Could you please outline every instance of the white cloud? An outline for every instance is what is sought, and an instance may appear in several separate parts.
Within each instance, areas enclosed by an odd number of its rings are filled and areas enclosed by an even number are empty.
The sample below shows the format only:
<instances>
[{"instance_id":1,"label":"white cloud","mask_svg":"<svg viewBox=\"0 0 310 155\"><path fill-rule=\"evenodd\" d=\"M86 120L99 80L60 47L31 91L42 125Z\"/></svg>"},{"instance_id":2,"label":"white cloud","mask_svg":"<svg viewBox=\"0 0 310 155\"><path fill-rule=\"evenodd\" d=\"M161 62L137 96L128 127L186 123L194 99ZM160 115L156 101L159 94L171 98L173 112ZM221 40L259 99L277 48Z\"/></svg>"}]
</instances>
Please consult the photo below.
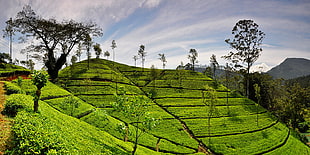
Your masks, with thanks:
<instances>
[{"instance_id":1,"label":"white cloud","mask_svg":"<svg viewBox=\"0 0 310 155\"><path fill-rule=\"evenodd\" d=\"M95 0L91 1L83 0L56 0L52 1L44 0L11 0L13 1L0 0L0 9L4 11L0 16L2 22L10 17L15 16L17 12L21 10L22 6L30 3L35 11L40 15L47 18L54 17L59 20L68 19L73 19L79 21L95 21L106 33L105 37L95 39L95 41L101 43L103 51L110 50L111 42L114 38L119 46L115 49L116 55L116 60L123 63L133 64L132 56L136 54L140 45L144 44L148 53L146 66L150 66L154 64L160 69L161 64L157 57L159 53L165 53L168 60L167 67L174 68L182 61L187 62L187 55L190 48L196 48L199 53L200 64L209 64L209 58L213 53L217 55L220 62L224 63L226 62L219 57L228 53L229 49L228 45L224 43L224 40L231 37L231 29L238 20L243 19L253 19L267 35L263 42L263 52L261 57L257 62L265 62L269 65L272 66L281 62L283 58L295 56L309 58L310 47L309 42L309 32L310 26L309 22L310 10L309 12L310 3L305 1L290 2L262 0L263 1L251 1L225 0L221 1L215 0L202 1L196 0L171 0L167 1L155 0L103 0ZM1 22L0 27L4 26Z\"/></svg>"}]
</instances>

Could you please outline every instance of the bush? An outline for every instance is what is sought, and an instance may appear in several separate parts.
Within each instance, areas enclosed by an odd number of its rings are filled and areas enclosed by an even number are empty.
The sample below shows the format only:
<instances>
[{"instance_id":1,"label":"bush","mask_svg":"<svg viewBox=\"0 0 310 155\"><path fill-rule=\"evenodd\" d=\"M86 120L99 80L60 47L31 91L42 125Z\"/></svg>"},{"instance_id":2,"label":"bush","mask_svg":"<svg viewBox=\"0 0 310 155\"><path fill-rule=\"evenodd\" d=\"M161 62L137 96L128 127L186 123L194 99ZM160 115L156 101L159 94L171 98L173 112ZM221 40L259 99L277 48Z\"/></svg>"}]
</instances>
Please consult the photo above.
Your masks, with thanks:
<instances>
[{"instance_id":1,"label":"bush","mask_svg":"<svg viewBox=\"0 0 310 155\"><path fill-rule=\"evenodd\" d=\"M17 94L22 93L22 89L13 83L9 82L5 82L5 87L4 85L6 92L7 95L13 94Z\"/></svg>"},{"instance_id":2,"label":"bush","mask_svg":"<svg viewBox=\"0 0 310 155\"><path fill-rule=\"evenodd\" d=\"M16 113L24 109L28 111L30 111L33 100L31 96L23 94L11 94L6 101L4 111L3 109L3 113L11 117L14 117L18 114Z\"/></svg>"},{"instance_id":3,"label":"bush","mask_svg":"<svg viewBox=\"0 0 310 155\"><path fill-rule=\"evenodd\" d=\"M9 150L10 154L60 154L69 153L64 149L66 148L61 140L60 135L54 128L55 128L48 118L45 117L40 114L36 113L32 113L21 111L16 116L14 125L12 129L14 136L14 146L13 150Z\"/></svg>"}]
</instances>

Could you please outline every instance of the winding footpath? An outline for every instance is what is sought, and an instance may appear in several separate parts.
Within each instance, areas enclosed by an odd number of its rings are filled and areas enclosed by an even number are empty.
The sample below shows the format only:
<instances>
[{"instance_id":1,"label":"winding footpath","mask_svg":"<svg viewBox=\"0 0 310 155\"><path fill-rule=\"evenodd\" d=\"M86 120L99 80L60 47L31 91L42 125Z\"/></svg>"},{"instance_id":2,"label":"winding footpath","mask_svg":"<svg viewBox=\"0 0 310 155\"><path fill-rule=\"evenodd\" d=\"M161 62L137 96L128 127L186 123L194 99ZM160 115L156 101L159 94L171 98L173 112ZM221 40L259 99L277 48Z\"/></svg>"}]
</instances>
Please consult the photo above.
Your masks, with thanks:
<instances>
[{"instance_id":1,"label":"winding footpath","mask_svg":"<svg viewBox=\"0 0 310 155\"><path fill-rule=\"evenodd\" d=\"M4 105L6 96L5 95L5 91L3 87L4 83L2 82L0 82L0 155L4 154L5 151L7 147L9 147L10 144L9 143L11 133L11 129L12 121L4 115L1 114L2 110L4 109Z\"/></svg>"}]
</instances>

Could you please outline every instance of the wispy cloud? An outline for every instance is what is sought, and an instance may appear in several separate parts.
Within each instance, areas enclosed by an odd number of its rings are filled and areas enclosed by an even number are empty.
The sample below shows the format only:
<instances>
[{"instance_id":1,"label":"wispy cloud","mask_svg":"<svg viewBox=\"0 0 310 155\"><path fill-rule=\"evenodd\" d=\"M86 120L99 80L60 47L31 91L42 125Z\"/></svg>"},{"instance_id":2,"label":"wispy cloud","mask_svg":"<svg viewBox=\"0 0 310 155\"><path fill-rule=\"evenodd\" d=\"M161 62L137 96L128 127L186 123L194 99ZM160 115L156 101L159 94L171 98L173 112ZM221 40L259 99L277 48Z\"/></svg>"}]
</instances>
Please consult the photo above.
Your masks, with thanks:
<instances>
[{"instance_id":1,"label":"wispy cloud","mask_svg":"<svg viewBox=\"0 0 310 155\"><path fill-rule=\"evenodd\" d=\"M111 51L111 41L115 39L118 46L115 50L116 54L116 60L123 63L133 64L132 56L137 54L138 49L141 44L144 44L148 53L146 66L157 65L161 66L158 57L158 53L165 53L168 61L167 68L174 68L182 61L187 64L187 54L190 48L196 48L199 53L199 59L201 64L208 64L211 54L216 54L221 64L226 62L219 57L228 53L229 49L228 45L223 41L227 38L231 38L231 29L238 20L243 19L253 19L266 34L266 37L263 42L263 52L258 62L265 62L269 65L275 65L285 57L301 57L310 58L310 35L309 31L310 27L310 2L302 0L295 1L267 0L254 1L228 0L224 0L220 1L216 0L171 0L167 1L155 0L95 0L91 1L83 0L39 0L35 1L29 0L11 0L13 1L0 0L0 9L4 10L0 17L0 26L3 27L3 22L10 17L14 17L24 4L31 4L34 10L40 15L47 18L53 17L59 20L68 19L73 19L79 21L95 21L99 26L103 28L104 34L103 38L96 38L95 41L101 43L103 50L107 50Z\"/></svg>"}]
</instances>

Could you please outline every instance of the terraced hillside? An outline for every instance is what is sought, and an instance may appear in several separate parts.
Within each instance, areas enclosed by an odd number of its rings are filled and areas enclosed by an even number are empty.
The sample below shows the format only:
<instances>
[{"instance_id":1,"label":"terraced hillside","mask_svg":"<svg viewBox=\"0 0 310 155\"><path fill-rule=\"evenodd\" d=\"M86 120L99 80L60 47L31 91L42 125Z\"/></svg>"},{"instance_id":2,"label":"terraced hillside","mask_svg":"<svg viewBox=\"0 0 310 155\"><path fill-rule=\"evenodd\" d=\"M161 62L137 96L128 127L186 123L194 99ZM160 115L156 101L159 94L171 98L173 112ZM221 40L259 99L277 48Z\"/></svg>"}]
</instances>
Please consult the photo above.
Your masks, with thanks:
<instances>
[{"instance_id":1,"label":"terraced hillside","mask_svg":"<svg viewBox=\"0 0 310 155\"><path fill-rule=\"evenodd\" d=\"M4 63L0 63L0 80L6 79L5 80L9 79L10 80L16 78L18 77L16 76L24 75L28 75L30 74L30 70L27 69L23 67L15 65Z\"/></svg>"},{"instance_id":2,"label":"terraced hillside","mask_svg":"<svg viewBox=\"0 0 310 155\"><path fill-rule=\"evenodd\" d=\"M224 86L216 84L213 80L197 72L182 70L169 70L143 69L99 59L91 59L90 70L87 69L87 61L83 61L66 68L60 72L61 85L86 103L79 113L74 113L73 116L77 117L84 121L109 133L119 139L124 139L123 135L116 131L115 129L119 123L125 122L132 126L132 122L127 118L123 118L116 112L112 110L111 103L115 101L113 94L117 93L118 87L124 87L129 95L144 95L152 99L153 103L150 103L151 113L161 119L160 123L155 129L148 133L143 135L139 144L153 150L158 150L165 153L182 154L190 154L198 152L206 152L210 151L217 154L302 154L310 154L309 148L294 137L288 128L287 128L267 111L252 101L245 98L236 93L227 90ZM47 102L56 108L60 107L58 99L52 99ZM211 97L209 92L213 90L215 92ZM104 119L105 113L110 116ZM129 141L133 141L133 137L129 137Z\"/></svg>"},{"instance_id":3,"label":"terraced hillside","mask_svg":"<svg viewBox=\"0 0 310 155\"><path fill-rule=\"evenodd\" d=\"M14 124L13 129L14 137L13 139L14 147L9 149L10 154L91 154L130 154L132 147L132 143L126 143L114 137L108 133L99 129L94 126L73 117L78 117L86 114L90 111L97 112L93 106L84 102L67 91L58 86L48 82L46 86L42 89L41 100L39 103L39 113L33 113L33 100L31 94L35 93L36 88L29 79L21 81L21 85L17 85L17 80L10 82L5 81L5 87L9 96L6 102L15 103L19 109L17 114L14 118ZM137 154L158 154L156 152L144 147L138 147ZM69 101L73 101L73 100L79 104L76 106L72 107ZM109 121L111 119L108 115Z\"/></svg>"}]
</instances>

